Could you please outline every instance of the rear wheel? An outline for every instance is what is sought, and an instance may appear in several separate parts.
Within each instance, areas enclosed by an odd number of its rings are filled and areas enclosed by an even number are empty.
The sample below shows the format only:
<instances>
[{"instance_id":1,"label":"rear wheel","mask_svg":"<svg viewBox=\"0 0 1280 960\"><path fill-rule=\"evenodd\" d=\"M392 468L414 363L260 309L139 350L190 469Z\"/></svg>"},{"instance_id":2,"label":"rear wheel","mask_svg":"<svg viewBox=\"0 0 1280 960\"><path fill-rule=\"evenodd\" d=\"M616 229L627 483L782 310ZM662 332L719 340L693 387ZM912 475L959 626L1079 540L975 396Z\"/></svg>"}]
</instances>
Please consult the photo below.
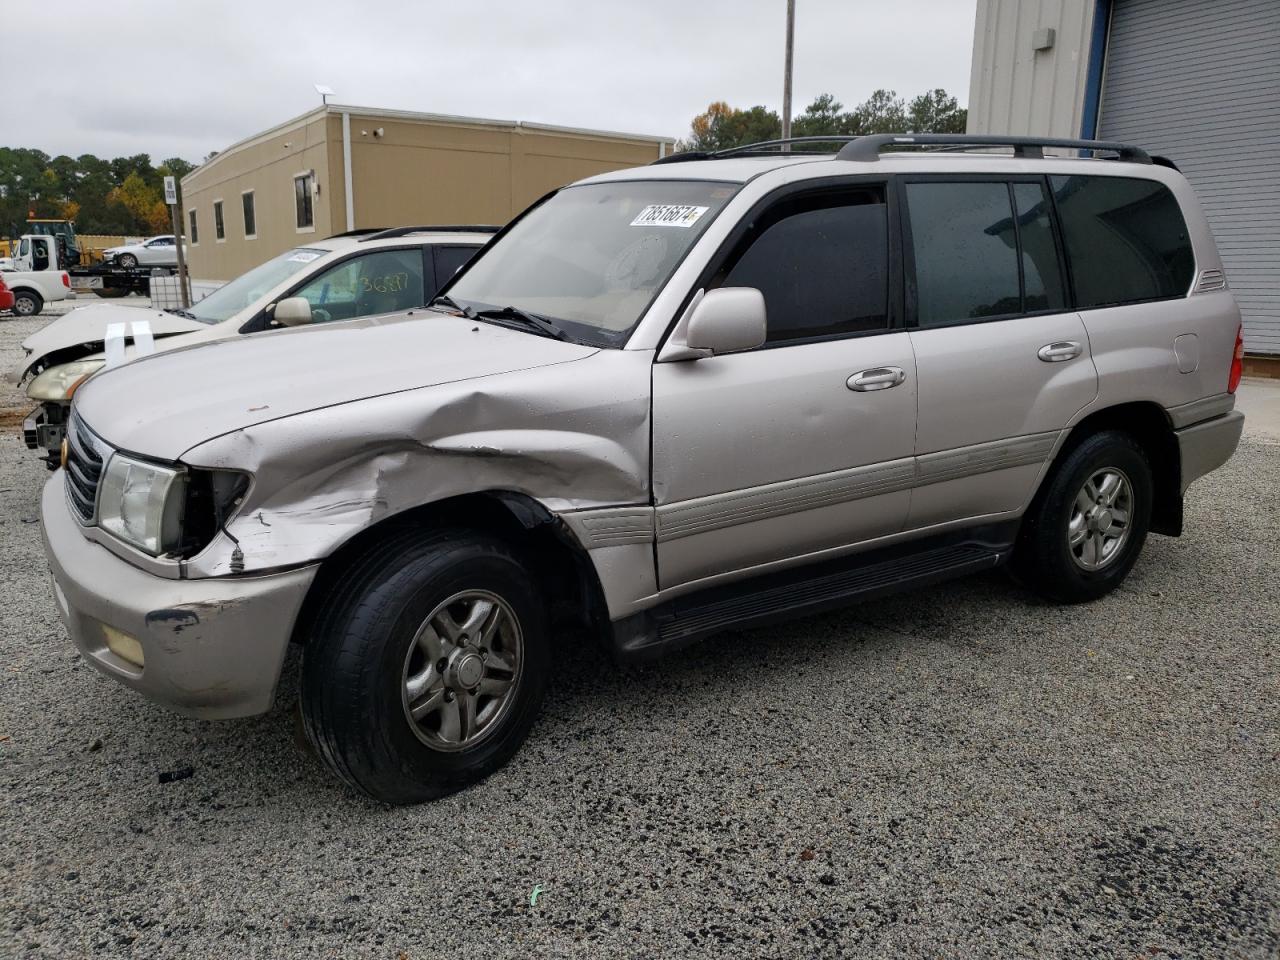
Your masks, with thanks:
<instances>
[{"instance_id":1,"label":"rear wheel","mask_svg":"<svg viewBox=\"0 0 1280 960\"><path fill-rule=\"evenodd\" d=\"M319 610L302 659L301 704L306 734L321 758L345 781L379 801L408 804L444 795L480 779L502 766L517 750L536 720L546 682L549 655L545 612L530 575L519 558L501 541L463 531L405 531L367 551L347 569Z\"/></svg>"},{"instance_id":2,"label":"rear wheel","mask_svg":"<svg viewBox=\"0 0 1280 960\"><path fill-rule=\"evenodd\" d=\"M14 292L15 301L12 310L15 315L22 317L29 317L38 315L42 311L44 303L43 299L37 292L30 290L19 290Z\"/></svg>"},{"instance_id":3,"label":"rear wheel","mask_svg":"<svg viewBox=\"0 0 1280 960\"><path fill-rule=\"evenodd\" d=\"M1148 531L1152 501L1152 474L1144 450L1127 434L1117 431L1104 431L1085 438L1066 453L1032 505L1024 519L1013 561L1016 578L1049 599L1070 603L1094 600L1111 591L1125 579L1140 553Z\"/></svg>"},{"instance_id":4,"label":"rear wheel","mask_svg":"<svg viewBox=\"0 0 1280 960\"><path fill-rule=\"evenodd\" d=\"M129 293L128 289L122 288L95 288L93 292L100 298L112 299L125 297Z\"/></svg>"}]
</instances>

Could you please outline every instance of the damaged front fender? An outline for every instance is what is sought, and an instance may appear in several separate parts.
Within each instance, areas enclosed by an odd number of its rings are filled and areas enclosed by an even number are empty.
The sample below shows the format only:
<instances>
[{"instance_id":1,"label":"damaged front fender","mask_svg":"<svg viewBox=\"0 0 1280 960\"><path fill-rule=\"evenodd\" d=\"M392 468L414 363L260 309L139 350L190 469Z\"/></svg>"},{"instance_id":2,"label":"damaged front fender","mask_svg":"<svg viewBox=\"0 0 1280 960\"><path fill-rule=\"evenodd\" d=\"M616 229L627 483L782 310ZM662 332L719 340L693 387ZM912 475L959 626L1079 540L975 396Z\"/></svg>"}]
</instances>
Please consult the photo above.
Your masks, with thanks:
<instances>
[{"instance_id":1,"label":"damaged front fender","mask_svg":"<svg viewBox=\"0 0 1280 960\"><path fill-rule=\"evenodd\" d=\"M181 459L196 467L245 471L254 478L244 501L223 535L186 565L190 577L220 576L232 572L231 555L238 542L245 574L322 560L362 530L407 510L469 493L508 491L528 496L554 514L649 502L650 351L601 351L575 363L535 368L356 401L250 426L191 448Z\"/></svg>"}]
</instances>

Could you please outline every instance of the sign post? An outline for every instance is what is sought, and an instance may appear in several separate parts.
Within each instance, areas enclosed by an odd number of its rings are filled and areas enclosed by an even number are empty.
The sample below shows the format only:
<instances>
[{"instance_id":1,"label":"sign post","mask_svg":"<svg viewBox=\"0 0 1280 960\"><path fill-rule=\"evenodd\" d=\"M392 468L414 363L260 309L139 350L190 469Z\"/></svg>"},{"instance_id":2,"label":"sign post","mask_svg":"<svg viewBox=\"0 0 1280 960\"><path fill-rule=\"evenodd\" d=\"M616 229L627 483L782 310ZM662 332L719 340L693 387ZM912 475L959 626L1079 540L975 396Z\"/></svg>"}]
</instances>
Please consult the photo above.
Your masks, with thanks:
<instances>
[{"instance_id":1,"label":"sign post","mask_svg":"<svg viewBox=\"0 0 1280 960\"><path fill-rule=\"evenodd\" d=\"M164 176L164 185L165 203L170 206L176 250L181 304L183 309L189 308L191 304L189 291L187 271L185 262L184 237L181 228L182 224L178 203L176 176Z\"/></svg>"}]
</instances>

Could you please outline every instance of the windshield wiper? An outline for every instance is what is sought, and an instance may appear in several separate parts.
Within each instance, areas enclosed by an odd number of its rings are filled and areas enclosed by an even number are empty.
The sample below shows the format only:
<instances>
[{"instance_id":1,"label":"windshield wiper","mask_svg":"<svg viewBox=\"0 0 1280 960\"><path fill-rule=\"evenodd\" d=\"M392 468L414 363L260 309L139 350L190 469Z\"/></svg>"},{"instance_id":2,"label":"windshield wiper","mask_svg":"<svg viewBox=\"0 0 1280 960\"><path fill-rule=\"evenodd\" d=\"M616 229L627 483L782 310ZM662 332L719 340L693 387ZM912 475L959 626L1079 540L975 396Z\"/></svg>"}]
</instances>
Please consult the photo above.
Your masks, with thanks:
<instances>
[{"instance_id":1,"label":"windshield wiper","mask_svg":"<svg viewBox=\"0 0 1280 960\"><path fill-rule=\"evenodd\" d=\"M441 295L432 299L428 305L430 307L439 305L444 306L459 312L469 319L473 319L476 315L475 309L469 306L465 307L461 306L450 297L446 295Z\"/></svg>"},{"instance_id":2,"label":"windshield wiper","mask_svg":"<svg viewBox=\"0 0 1280 960\"><path fill-rule=\"evenodd\" d=\"M165 308L164 311L165 312L180 316L187 319L198 320L198 319L194 314L187 310L176 308Z\"/></svg>"},{"instance_id":3,"label":"windshield wiper","mask_svg":"<svg viewBox=\"0 0 1280 960\"><path fill-rule=\"evenodd\" d=\"M548 318L513 306L508 306L498 309L490 309L474 312L476 317L519 321L544 335L563 341L570 341L571 338L567 331Z\"/></svg>"}]
</instances>

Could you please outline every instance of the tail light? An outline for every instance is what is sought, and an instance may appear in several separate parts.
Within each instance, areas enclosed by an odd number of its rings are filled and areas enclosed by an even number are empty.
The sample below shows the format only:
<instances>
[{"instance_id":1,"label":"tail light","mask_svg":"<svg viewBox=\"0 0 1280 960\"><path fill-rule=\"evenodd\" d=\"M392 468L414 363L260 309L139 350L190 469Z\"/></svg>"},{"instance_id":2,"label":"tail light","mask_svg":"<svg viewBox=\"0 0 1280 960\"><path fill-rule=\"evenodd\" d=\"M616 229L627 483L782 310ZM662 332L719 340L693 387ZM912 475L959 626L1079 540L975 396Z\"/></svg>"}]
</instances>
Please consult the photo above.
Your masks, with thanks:
<instances>
[{"instance_id":1,"label":"tail light","mask_svg":"<svg viewBox=\"0 0 1280 960\"><path fill-rule=\"evenodd\" d=\"M1227 388L1227 393L1234 394L1239 386L1243 372L1244 346L1241 326L1237 333Z\"/></svg>"},{"instance_id":2,"label":"tail light","mask_svg":"<svg viewBox=\"0 0 1280 960\"><path fill-rule=\"evenodd\" d=\"M70 289L70 285L71 286L68 273L63 272L61 276L62 283L66 288Z\"/></svg>"}]
</instances>

